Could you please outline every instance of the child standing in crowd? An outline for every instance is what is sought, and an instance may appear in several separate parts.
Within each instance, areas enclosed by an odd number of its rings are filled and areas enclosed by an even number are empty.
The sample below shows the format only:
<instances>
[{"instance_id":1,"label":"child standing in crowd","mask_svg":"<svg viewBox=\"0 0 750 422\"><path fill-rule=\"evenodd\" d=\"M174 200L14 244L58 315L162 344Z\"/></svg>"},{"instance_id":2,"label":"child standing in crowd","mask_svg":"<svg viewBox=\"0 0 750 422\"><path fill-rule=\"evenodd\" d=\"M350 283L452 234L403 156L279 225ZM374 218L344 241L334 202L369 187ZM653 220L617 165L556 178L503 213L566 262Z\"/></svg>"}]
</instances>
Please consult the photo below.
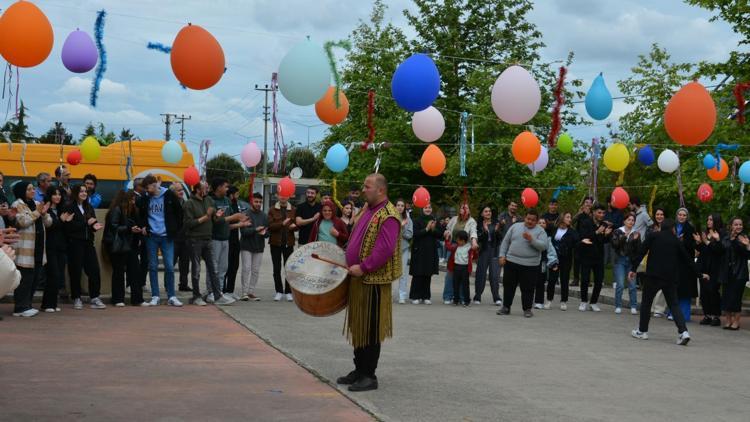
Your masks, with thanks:
<instances>
[{"instance_id":1,"label":"child standing in crowd","mask_svg":"<svg viewBox=\"0 0 750 422\"><path fill-rule=\"evenodd\" d=\"M469 276L471 272L473 253L468 234L465 230L461 230L456 233L455 240L455 244L450 241L450 239L446 239L445 244L446 249L452 252L451 256L448 262L448 271L453 272L453 295L452 302L454 306L458 305L463 297L463 307L469 307Z\"/></svg>"}]
</instances>

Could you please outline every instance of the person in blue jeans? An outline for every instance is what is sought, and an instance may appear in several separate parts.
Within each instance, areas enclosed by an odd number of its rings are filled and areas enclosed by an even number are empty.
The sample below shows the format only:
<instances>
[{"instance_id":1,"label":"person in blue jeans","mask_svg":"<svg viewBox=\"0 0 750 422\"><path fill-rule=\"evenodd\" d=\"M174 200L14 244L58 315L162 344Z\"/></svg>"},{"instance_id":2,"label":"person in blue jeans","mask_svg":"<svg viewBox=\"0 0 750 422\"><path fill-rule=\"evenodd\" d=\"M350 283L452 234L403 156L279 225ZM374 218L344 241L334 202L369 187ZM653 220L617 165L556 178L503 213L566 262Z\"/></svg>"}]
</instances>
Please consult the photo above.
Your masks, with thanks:
<instances>
[{"instance_id":1,"label":"person in blue jeans","mask_svg":"<svg viewBox=\"0 0 750 422\"><path fill-rule=\"evenodd\" d=\"M477 222L470 216L470 209L468 203L465 202L460 205L458 216L451 218L444 234L446 240L453 242L457 233L462 230L466 231L469 235L469 239L472 250L477 251L478 247ZM443 294L444 304L452 304L454 295L453 288L453 274L451 270L446 272ZM461 297L462 303L471 299Z\"/></svg>"},{"instance_id":2,"label":"person in blue jeans","mask_svg":"<svg viewBox=\"0 0 750 422\"><path fill-rule=\"evenodd\" d=\"M628 213L624 215L623 226L615 230L612 236L611 245L614 255L614 264L613 269L615 282L616 286L615 291L615 313L619 315L622 311L622 296L624 288L624 282L633 261L638 253L638 250L641 244L640 233L634 229L635 217L634 213ZM638 313L637 308L637 287L635 279L631 280L629 279L628 284L631 314L635 315Z\"/></svg>"},{"instance_id":3,"label":"person in blue jeans","mask_svg":"<svg viewBox=\"0 0 750 422\"><path fill-rule=\"evenodd\" d=\"M142 203L140 208L141 216L141 226L146 228L146 246L148 253L148 263L151 288L151 297L150 306L159 306L160 298L158 275L158 252L161 251L164 268L164 281L167 292L169 306L183 306L175 295L174 274L174 240L182 228L183 216L179 198L169 189L161 187L155 176L149 174L142 180L142 185L147 194L142 197Z\"/></svg>"}]
</instances>

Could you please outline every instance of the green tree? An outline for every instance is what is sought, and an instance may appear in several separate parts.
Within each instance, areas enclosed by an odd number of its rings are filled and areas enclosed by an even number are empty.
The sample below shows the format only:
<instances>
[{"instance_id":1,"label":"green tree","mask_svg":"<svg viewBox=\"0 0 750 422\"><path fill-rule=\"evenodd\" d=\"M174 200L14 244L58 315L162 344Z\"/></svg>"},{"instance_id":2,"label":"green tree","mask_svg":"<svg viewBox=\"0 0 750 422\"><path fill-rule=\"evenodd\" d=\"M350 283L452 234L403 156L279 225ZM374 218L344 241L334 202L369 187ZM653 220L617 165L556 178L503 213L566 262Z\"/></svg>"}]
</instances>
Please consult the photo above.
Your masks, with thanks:
<instances>
[{"instance_id":1,"label":"green tree","mask_svg":"<svg viewBox=\"0 0 750 422\"><path fill-rule=\"evenodd\" d=\"M123 128L121 131L119 138L120 141L124 141L133 140L137 137L132 133L130 129Z\"/></svg>"},{"instance_id":2,"label":"green tree","mask_svg":"<svg viewBox=\"0 0 750 422\"><path fill-rule=\"evenodd\" d=\"M92 136L96 137L97 135L96 129L94 125L90 122L89 122L79 140L78 143L80 143L86 138L90 136Z\"/></svg>"},{"instance_id":3,"label":"green tree","mask_svg":"<svg viewBox=\"0 0 750 422\"><path fill-rule=\"evenodd\" d=\"M225 153L221 153L206 162L206 178L209 183L213 179L219 177L224 178L230 181L230 183L242 182L246 177L245 171L242 164L237 160L231 156Z\"/></svg>"},{"instance_id":4,"label":"green tree","mask_svg":"<svg viewBox=\"0 0 750 422\"><path fill-rule=\"evenodd\" d=\"M39 138L38 142L42 144L59 144L62 142L63 145L73 145L73 135L68 132L67 131L62 122L55 122L52 128L51 128L43 135Z\"/></svg>"},{"instance_id":5,"label":"green tree","mask_svg":"<svg viewBox=\"0 0 750 422\"><path fill-rule=\"evenodd\" d=\"M303 177L315 178L320 172L323 166L322 160L310 149L301 147L294 147L287 152L286 159L286 166L287 172L295 167L300 167L303 172Z\"/></svg>"},{"instance_id":6,"label":"green tree","mask_svg":"<svg viewBox=\"0 0 750 422\"><path fill-rule=\"evenodd\" d=\"M117 137L115 133L111 131L107 132L103 123L100 122L98 126L97 135L100 144L104 146L109 145L117 141Z\"/></svg>"},{"instance_id":7,"label":"green tree","mask_svg":"<svg viewBox=\"0 0 750 422\"><path fill-rule=\"evenodd\" d=\"M33 134L28 130L28 126L25 121L27 109L22 100L18 113L18 114L4 124L0 131L1 132L5 133L12 142L19 141L29 141L33 139Z\"/></svg>"}]
</instances>

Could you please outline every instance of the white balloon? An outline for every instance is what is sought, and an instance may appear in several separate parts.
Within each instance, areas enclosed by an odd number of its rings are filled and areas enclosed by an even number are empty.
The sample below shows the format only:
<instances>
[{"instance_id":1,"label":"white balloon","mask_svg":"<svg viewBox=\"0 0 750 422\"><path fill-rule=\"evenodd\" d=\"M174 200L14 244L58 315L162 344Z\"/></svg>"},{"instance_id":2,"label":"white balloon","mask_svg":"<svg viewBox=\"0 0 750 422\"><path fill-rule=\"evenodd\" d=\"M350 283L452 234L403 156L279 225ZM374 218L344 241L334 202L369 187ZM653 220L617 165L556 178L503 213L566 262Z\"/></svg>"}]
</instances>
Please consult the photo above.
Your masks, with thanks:
<instances>
[{"instance_id":1,"label":"white balloon","mask_svg":"<svg viewBox=\"0 0 750 422\"><path fill-rule=\"evenodd\" d=\"M431 106L424 110L414 113L412 121L412 128L417 138L424 142L433 142L439 139L445 131L445 122L443 117L439 110Z\"/></svg>"},{"instance_id":2,"label":"white balloon","mask_svg":"<svg viewBox=\"0 0 750 422\"><path fill-rule=\"evenodd\" d=\"M541 103L541 93L537 83L529 72L519 66L515 65L506 69L497 79L492 89L491 100L493 110L500 119L510 124L522 124L531 120L538 111Z\"/></svg>"},{"instance_id":3,"label":"white balloon","mask_svg":"<svg viewBox=\"0 0 750 422\"><path fill-rule=\"evenodd\" d=\"M666 173L672 173L678 169L680 164L679 162L679 158L676 153L668 149L666 149L659 155L657 163L660 170Z\"/></svg>"},{"instance_id":4,"label":"white balloon","mask_svg":"<svg viewBox=\"0 0 750 422\"><path fill-rule=\"evenodd\" d=\"M541 146L539 157L532 163L527 164L527 166L534 174L543 170L547 167L549 158L547 149L545 146Z\"/></svg>"}]
</instances>

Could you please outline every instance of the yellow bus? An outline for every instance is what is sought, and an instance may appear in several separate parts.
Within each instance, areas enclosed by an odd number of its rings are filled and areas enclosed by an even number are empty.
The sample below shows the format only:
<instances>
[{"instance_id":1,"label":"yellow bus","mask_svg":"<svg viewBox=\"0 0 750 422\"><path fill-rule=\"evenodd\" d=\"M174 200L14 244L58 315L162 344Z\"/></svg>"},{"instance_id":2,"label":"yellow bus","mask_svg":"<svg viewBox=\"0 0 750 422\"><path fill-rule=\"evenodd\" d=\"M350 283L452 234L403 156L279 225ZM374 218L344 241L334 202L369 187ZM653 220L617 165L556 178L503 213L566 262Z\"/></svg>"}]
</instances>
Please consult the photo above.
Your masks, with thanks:
<instances>
[{"instance_id":1,"label":"yellow bus","mask_svg":"<svg viewBox=\"0 0 750 422\"><path fill-rule=\"evenodd\" d=\"M26 180L34 182L37 175L42 172L48 173L54 178L55 169L62 163L71 171L71 181L79 181L87 174L92 173L98 178L97 190L103 197L102 207L106 206L118 191L126 187L132 187L132 180L150 173L161 178L167 184L175 182L183 183L182 177L186 168L194 164L194 159L184 143L180 144L183 150L183 156L180 162L173 164L165 162L160 154L165 141L161 140L145 140L117 142L102 148L100 158L93 162L83 161L74 167L66 163L66 158L69 152L79 147L75 145L31 144L24 145L18 142L0 145L0 171L4 174L6 191L11 194L9 187L17 180ZM132 148L132 160L131 177L128 181L126 166Z\"/></svg>"}]
</instances>

